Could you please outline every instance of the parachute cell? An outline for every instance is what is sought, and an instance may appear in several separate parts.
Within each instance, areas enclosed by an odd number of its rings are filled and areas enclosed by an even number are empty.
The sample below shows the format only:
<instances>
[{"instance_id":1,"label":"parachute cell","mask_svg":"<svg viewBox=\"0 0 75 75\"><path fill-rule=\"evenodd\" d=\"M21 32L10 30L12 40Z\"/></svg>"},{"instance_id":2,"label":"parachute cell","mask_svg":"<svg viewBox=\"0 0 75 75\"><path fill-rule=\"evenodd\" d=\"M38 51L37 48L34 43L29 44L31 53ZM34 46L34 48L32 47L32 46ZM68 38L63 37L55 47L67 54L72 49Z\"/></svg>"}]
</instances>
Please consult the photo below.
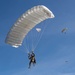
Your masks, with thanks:
<instances>
[{"instance_id":1,"label":"parachute cell","mask_svg":"<svg viewBox=\"0 0 75 75\"><path fill-rule=\"evenodd\" d=\"M5 42L8 44L12 45L12 46L17 48L17 47L21 46L21 45L23 41L23 40L29 31L35 26L39 23L49 18L54 18L54 14L46 7L42 5L37 5L39 6L35 6L24 13L23 12L22 17L21 15L19 19L18 17L18 21L17 19L16 24L15 22L12 28L11 28L6 38Z\"/></svg>"}]
</instances>

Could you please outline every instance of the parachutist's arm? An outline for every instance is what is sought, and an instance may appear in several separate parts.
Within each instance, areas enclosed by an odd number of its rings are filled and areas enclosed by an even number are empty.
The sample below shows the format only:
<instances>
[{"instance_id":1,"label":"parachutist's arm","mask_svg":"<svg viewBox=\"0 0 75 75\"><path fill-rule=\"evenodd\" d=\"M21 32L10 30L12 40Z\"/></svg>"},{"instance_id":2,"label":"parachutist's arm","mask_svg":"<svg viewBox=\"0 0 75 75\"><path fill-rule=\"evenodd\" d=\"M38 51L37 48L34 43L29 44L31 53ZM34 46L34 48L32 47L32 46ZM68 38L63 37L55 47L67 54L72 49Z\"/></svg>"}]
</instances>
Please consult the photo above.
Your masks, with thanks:
<instances>
[{"instance_id":1,"label":"parachutist's arm","mask_svg":"<svg viewBox=\"0 0 75 75\"><path fill-rule=\"evenodd\" d=\"M33 53L32 54L35 58L35 54Z\"/></svg>"},{"instance_id":2,"label":"parachutist's arm","mask_svg":"<svg viewBox=\"0 0 75 75\"><path fill-rule=\"evenodd\" d=\"M30 53L28 53L28 57L30 60L31 56Z\"/></svg>"}]
</instances>

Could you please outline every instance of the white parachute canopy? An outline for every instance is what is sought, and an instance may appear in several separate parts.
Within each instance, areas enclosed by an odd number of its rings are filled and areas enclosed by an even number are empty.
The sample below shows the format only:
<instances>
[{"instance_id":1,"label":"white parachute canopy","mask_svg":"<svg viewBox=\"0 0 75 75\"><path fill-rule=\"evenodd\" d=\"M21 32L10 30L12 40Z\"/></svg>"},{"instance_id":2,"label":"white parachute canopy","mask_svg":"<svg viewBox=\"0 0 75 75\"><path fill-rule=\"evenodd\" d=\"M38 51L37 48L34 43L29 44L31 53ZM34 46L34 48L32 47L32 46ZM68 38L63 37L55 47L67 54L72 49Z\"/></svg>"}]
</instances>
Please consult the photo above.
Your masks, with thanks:
<instances>
[{"instance_id":1,"label":"white parachute canopy","mask_svg":"<svg viewBox=\"0 0 75 75\"><path fill-rule=\"evenodd\" d=\"M23 41L25 37L31 29L41 22L49 18L54 18L54 14L46 7L43 5L37 5L39 6L35 6L24 13L22 14L14 24L8 33L8 34L5 40L6 43L11 45L12 46L17 48L17 47L21 46ZM37 29L38 32L42 30L41 29Z\"/></svg>"},{"instance_id":2,"label":"white parachute canopy","mask_svg":"<svg viewBox=\"0 0 75 75\"><path fill-rule=\"evenodd\" d=\"M17 48L19 47L16 45L17 46L13 45L11 46Z\"/></svg>"},{"instance_id":3,"label":"white parachute canopy","mask_svg":"<svg viewBox=\"0 0 75 75\"><path fill-rule=\"evenodd\" d=\"M36 31L39 32L41 31L41 28L36 28Z\"/></svg>"}]
</instances>

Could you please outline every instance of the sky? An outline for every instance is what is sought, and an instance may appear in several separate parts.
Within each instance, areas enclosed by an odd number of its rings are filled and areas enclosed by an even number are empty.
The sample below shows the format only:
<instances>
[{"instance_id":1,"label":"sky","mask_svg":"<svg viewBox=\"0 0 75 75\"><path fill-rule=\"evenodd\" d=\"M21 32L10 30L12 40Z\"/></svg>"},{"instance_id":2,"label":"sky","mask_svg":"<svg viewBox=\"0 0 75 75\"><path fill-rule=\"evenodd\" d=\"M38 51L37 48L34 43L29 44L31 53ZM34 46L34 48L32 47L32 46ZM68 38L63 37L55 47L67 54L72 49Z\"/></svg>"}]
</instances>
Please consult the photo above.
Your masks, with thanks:
<instances>
[{"instance_id":1,"label":"sky","mask_svg":"<svg viewBox=\"0 0 75 75\"><path fill-rule=\"evenodd\" d=\"M75 0L0 0L0 75L75 75L75 41L75 8L74 10L75 4ZM25 42L23 42L23 45L21 47L17 48L13 48L12 46L8 45L5 43L5 39L7 35L7 34L14 23L19 17L20 16L29 9L38 5L43 5L47 7L54 13L55 17L56 18L50 19L49 19L37 25L38 26L43 25L47 26L34 52L35 52L36 56L36 60L37 62L35 66L33 67L32 65L31 69L28 69L28 64L29 62L27 54L25 48ZM66 27L69 29L66 31L66 35L65 33L61 33L61 30Z\"/></svg>"}]
</instances>

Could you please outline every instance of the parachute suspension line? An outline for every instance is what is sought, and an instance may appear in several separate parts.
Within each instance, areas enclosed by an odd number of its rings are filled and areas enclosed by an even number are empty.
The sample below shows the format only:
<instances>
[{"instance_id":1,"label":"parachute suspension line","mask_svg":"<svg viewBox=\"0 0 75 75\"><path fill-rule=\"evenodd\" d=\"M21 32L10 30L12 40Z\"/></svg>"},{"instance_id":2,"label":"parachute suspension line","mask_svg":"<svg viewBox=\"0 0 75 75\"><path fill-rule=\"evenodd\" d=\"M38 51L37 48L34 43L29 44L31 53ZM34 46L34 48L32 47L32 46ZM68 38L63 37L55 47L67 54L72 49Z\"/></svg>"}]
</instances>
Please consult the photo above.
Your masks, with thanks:
<instances>
[{"instance_id":1,"label":"parachute suspension line","mask_svg":"<svg viewBox=\"0 0 75 75\"><path fill-rule=\"evenodd\" d=\"M28 49L24 46L27 46L24 44L26 43L22 44L22 48L21 51L27 53L29 53Z\"/></svg>"},{"instance_id":2,"label":"parachute suspension line","mask_svg":"<svg viewBox=\"0 0 75 75\"><path fill-rule=\"evenodd\" d=\"M26 48L28 51L29 53L30 51L30 43L29 45L30 41L30 37L29 32L26 38Z\"/></svg>"},{"instance_id":3,"label":"parachute suspension line","mask_svg":"<svg viewBox=\"0 0 75 75\"><path fill-rule=\"evenodd\" d=\"M24 48L26 53L28 54L29 52L29 42L28 44L29 40L29 35L30 34L26 35L26 37L24 41L23 48Z\"/></svg>"},{"instance_id":4,"label":"parachute suspension line","mask_svg":"<svg viewBox=\"0 0 75 75\"><path fill-rule=\"evenodd\" d=\"M37 42L37 43L32 50L33 52L35 50L38 44L41 39L44 32L46 28L47 27L46 22L41 24L45 25L43 28L38 41ZM38 39L38 38L37 37L37 39Z\"/></svg>"},{"instance_id":5,"label":"parachute suspension line","mask_svg":"<svg viewBox=\"0 0 75 75\"><path fill-rule=\"evenodd\" d=\"M27 39L26 37L26 43L25 41L26 46L25 46L27 54L28 52L29 54L29 51L27 47L27 43L26 45Z\"/></svg>"},{"instance_id":6,"label":"parachute suspension line","mask_svg":"<svg viewBox=\"0 0 75 75\"><path fill-rule=\"evenodd\" d=\"M22 45L24 52L26 52L28 55L29 51L27 47L27 45L25 41L26 39L24 41L23 47Z\"/></svg>"},{"instance_id":7,"label":"parachute suspension line","mask_svg":"<svg viewBox=\"0 0 75 75\"><path fill-rule=\"evenodd\" d=\"M37 35L36 30L33 34L33 44L32 51L34 51L34 49L38 41L39 37L39 32Z\"/></svg>"},{"instance_id":8,"label":"parachute suspension line","mask_svg":"<svg viewBox=\"0 0 75 75\"><path fill-rule=\"evenodd\" d=\"M33 39L34 41L34 35L33 28L28 34L26 38L26 44L27 46L26 47L28 52L32 51L34 46L33 42L34 44Z\"/></svg>"},{"instance_id":9,"label":"parachute suspension line","mask_svg":"<svg viewBox=\"0 0 75 75\"><path fill-rule=\"evenodd\" d=\"M33 42L34 44L33 40L34 38L33 29L31 32L31 36L32 42L31 40L32 44L31 48L32 47L31 49L33 50L34 45Z\"/></svg>"},{"instance_id":10,"label":"parachute suspension line","mask_svg":"<svg viewBox=\"0 0 75 75\"><path fill-rule=\"evenodd\" d=\"M21 46L23 47L23 50L22 51L28 54L29 53L28 49L24 46L26 45Z\"/></svg>"},{"instance_id":11,"label":"parachute suspension line","mask_svg":"<svg viewBox=\"0 0 75 75\"><path fill-rule=\"evenodd\" d=\"M33 50L34 50L40 40L39 40L41 37L42 31L40 32L35 31L37 32L35 36L36 37L34 41L34 46ZM41 23L40 28L44 26L41 26L44 24L42 24ZM43 31L43 28L42 29Z\"/></svg>"}]
</instances>

